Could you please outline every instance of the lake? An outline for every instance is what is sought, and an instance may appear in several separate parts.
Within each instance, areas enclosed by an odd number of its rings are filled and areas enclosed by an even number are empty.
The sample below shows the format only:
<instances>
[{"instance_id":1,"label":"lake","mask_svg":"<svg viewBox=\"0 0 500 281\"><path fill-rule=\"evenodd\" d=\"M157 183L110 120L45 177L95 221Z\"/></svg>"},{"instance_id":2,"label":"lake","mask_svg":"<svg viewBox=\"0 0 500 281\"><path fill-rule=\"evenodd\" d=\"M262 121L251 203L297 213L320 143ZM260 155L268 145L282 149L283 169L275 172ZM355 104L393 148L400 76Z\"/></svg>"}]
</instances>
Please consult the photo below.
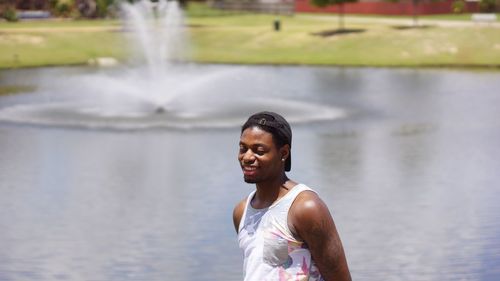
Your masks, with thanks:
<instances>
[{"instance_id":1,"label":"lake","mask_svg":"<svg viewBox=\"0 0 500 281\"><path fill-rule=\"evenodd\" d=\"M198 98L185 102L183 113L190 113L190 103L198 117L179 126L164 119L155 119L151 126L140 126L152 120L116 117L82 118L80 122L69 122L75 103L61 114L53 115L52 107L39 106L57 99L63 80L77 81L95 74L113 76L116 70L97 70L93 68L60 68L0 71L0 85L22 86L30 90L23 94L0 97L0 280L173 280L184 281L241 280L243 259L232 223L232 211L235 204L253 190L253 186L244 183L237 161L239 127L248 113L264 109L283 110L293 121L292 169L288 176L315 189L330 208L344 245L353 280L381 281L394 280L500 280L500 72L456 70L246 66L204 65L185 70L202 76L217 72L229 72L196 88ZM320 118L308 118L317 112L316 108L329 113ZM11 111L19 105L30 105L29 110Z\"/></svg>"}]
</instances>

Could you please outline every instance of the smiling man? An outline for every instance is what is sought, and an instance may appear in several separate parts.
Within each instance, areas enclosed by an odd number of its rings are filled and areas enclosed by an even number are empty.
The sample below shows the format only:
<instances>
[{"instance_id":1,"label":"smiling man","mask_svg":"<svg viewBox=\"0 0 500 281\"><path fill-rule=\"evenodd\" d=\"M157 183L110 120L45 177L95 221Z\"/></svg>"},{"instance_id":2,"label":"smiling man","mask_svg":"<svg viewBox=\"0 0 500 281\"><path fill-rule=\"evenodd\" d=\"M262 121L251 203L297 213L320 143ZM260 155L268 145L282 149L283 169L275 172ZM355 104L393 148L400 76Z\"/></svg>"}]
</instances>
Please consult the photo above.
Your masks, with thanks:
<instances>
[{"instance_id":1,"label":"smiling man","mask_svg":"<svg viewBox=\"0 0 500 281\"><path fill-rule=\"evenodd\" d=\"M288 122L281 116L273 112L261 112L251 116L242 127L240 139L238 159L242 169L245 182L255 184L256 188L249 196L238 203L233 212L233 222L238 235L239 245L244 253L244 281L300 280L311 280L342 281L351 279L343 248L332 217L327 207L314 191L305 185L288 179L285 172L291 170L291 147L292 133Z\"/></svg>"}]
</instances>

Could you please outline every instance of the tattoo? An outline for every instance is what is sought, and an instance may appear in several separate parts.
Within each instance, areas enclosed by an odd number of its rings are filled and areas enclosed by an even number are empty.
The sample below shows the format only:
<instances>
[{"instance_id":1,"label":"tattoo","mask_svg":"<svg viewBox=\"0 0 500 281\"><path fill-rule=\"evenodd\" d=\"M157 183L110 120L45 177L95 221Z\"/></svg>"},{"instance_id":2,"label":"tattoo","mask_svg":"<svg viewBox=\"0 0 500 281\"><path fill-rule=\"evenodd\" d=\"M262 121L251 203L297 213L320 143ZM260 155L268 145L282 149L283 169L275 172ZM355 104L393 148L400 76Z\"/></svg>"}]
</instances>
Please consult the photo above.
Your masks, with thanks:
<instances>
[{"instance_id":1,"label":"tattoo","mask_svg":"<svg viewBox=\"0 0 500 281\"><path fill-rule=\"evenodd\" d=\"M343 248L333 223L329 218L321 218L318 223L309 230L309 237L312 242L310 246L312 257L319 269L322 276L327 280L339 275L343 271L345 264Z\"/></svg>"}]
</instances>

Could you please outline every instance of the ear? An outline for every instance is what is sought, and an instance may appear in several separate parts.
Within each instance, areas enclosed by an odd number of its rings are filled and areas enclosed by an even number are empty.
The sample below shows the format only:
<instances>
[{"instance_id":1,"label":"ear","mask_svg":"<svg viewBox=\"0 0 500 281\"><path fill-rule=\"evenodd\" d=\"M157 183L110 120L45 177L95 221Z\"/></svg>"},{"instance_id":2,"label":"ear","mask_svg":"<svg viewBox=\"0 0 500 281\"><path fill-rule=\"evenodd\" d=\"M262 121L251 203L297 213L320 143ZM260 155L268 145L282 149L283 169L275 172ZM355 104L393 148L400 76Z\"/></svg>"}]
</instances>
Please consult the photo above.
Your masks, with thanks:
<instances>
[{"instance_id":1,"label":"ear","mask_svg":"<svg viewBox=\"0 0 500 281\"><path fill-rule=\"evenodd\" d=\"M280 152L281 159L285 159L285 160L289 157L290 151L290 145L286 144L281 147L279 152Z\"/></svg>"}]
</instances>

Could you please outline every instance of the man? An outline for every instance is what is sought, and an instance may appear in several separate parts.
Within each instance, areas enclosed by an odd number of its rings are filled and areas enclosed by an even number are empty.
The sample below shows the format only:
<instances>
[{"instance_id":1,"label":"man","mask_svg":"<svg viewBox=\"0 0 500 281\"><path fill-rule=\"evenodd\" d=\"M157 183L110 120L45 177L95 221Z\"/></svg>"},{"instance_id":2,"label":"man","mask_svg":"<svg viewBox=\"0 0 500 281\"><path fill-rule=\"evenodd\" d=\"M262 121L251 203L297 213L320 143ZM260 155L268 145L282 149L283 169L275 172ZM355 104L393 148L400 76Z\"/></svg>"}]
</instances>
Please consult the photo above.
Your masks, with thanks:
<instances>
[{"instance_id":1,"label":"man","mask_svg":"<svg viewBox=\"0 0 500 281\"><path fill-rule=\"evenodd\" d=\"M238 235L239 245L244 252L244 281L303 280L311 280L342 281L351 279L343 248L333 220L325 203L308 187L288 179L285 172L291 170L291 147L292 133L288 122L281 116L273 112L261 112L251 116L242 127L240 139L238 159L242 169L245 182L256 184L256 189L236 206L233 213L233 221Z\"/></svg>"}]
</instances>

